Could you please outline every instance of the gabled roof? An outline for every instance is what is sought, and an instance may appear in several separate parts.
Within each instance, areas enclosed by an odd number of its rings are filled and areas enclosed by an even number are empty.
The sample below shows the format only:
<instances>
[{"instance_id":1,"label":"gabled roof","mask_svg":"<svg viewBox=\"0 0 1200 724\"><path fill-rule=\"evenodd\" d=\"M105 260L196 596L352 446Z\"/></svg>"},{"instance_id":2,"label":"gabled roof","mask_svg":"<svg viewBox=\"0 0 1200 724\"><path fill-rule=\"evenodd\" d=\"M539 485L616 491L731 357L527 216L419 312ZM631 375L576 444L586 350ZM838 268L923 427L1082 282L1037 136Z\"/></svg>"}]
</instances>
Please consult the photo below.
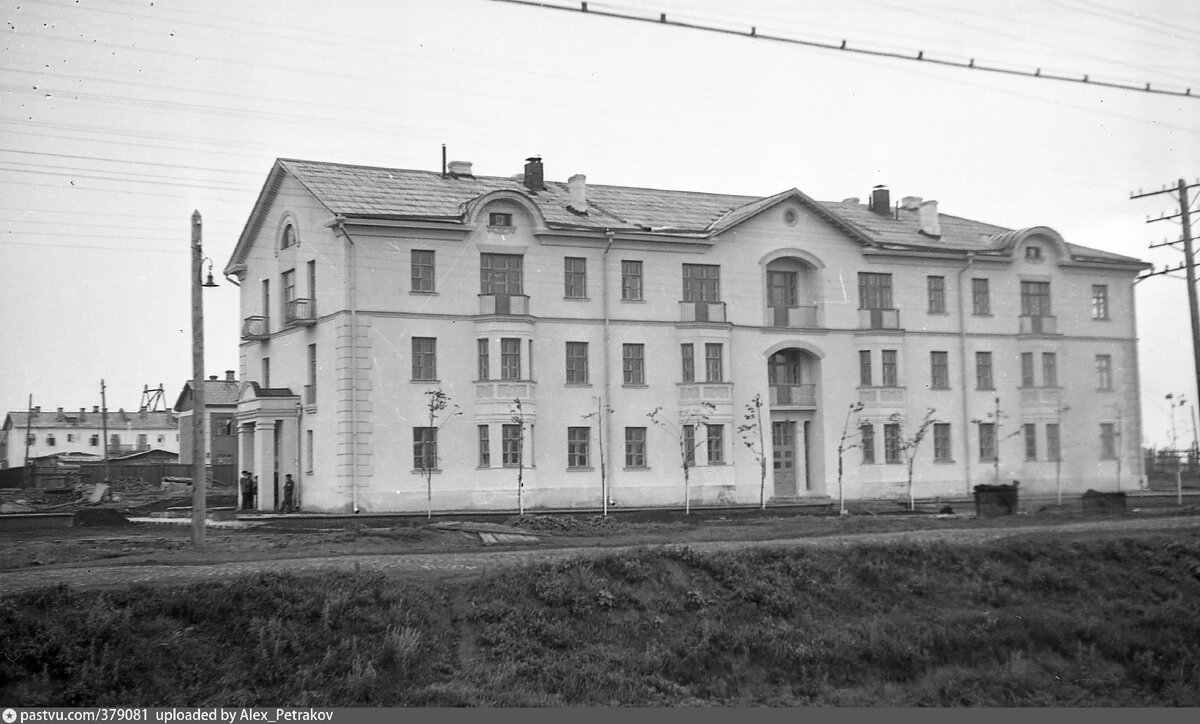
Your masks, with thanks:
<instances>
[{"instance_id":1,"label":"gabled roof","mask_svg":"<svg viewBox=\"0 0 1200 724\"><path fill-rule=\"evenodd\" d=\"M234 380L222 379L214 380L204 380L205 400L205 406L221 405L226 406L236 406L241 382ZM177 412L192 409L193 389L193 379L185 383L172 409Z\"/></svg>"},{"instance_id":2,"label":"gabled roof","mask_svg":"<svg viewBox=\"0 0 1200 724\"><path fill-rule=\"evenodd\" d=\"M103 413L87 411L80 421L78 411L65 411L61 418L55 411L30 412L22 410L8 412L5 421L4 429L24 430L27 426L31 429L83 429L99 431L104 427ZM109 409L107 413L107 425L113 431L132 430L158 430L177 427L178 417L171 411L142 411L129 412L122 409L115 410Z\"/></svg>"},{"instance_id":3,"label":"gabled roof","mask_svg":"<svg viewBox=\"0 0 1200 724\"><path fill-rule=\"evenodd\" d=\"M516 194L539 212L547 229L649 232L669 237L712 238L786 200L794 199L859 243L871 247L1008 255L1007 241L1000 237L1011 229L943 214L939 215L941 235L935 238L920 233L919 212L901 209L897 214L879 215L856 201L817 202L795 188L767 197L586 184L588 212L582 215L569 207L570 197L567 183L546 181L544 189L535 193L524 187L520 177L454 176L432 171L373 167L279 158L267 179L225 272L230 273L245 257L286 174L292 177L334 216L364 220L418 221L458 226L466 222L473 202L489 194ZM1069 244L1070 253L1088 261L1140 265L1140 260Z\"/></svg>"}]
</instances>

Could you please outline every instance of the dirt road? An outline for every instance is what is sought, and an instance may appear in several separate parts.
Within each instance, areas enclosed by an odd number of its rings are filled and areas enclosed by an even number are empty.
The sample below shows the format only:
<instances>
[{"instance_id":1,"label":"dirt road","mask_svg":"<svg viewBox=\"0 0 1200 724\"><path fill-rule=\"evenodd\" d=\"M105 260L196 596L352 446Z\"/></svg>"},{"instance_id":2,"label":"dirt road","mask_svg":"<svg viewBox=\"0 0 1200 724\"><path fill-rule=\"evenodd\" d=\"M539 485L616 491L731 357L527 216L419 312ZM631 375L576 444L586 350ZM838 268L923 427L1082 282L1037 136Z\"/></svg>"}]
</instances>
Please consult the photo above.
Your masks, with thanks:
<instances>
[{"instance_id":1,"label":"dirt road","mask_svg":"<svg viewBox=\"0 0 1200 724\"><path fill-rule=\"evenodd\" d=\"M500 567L615 554L658 545L579 548L528 548L515 550L328 556L186 565L72 563L0 572L0 596L60 583L82 588L107 588L143 584L181 585L194 582L226 580L237 576L267 572L295 574L326 572L377 572L396 577L444 577L480 574ZM758 548L822 547L898 541L979 543L1001 539L1030 536L1058 539L1082 535L1126 536L1170 532L1200 532L1200 516L1135 519L1104 519L1048 525L979 529L941 529L752 541L691 542L686 545L699 553Z\"/></svg>"}]
</instances>

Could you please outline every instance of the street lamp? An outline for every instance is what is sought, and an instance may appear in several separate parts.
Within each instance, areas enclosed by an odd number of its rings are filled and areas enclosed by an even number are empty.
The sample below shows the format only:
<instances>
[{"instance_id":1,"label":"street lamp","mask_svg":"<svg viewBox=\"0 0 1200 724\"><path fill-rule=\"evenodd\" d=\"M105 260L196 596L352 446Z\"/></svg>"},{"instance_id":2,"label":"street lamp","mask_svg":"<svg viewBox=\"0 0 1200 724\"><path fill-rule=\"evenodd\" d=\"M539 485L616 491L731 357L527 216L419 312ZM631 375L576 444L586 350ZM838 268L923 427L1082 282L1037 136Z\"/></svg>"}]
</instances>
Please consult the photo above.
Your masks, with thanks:
<instances>
[{"instance_id":1,"label":"street lamp","mask_svg":"<svg viewBox=\"0 0 1200 724\"><path fill-rule=\"evenodd\" d=\"M192 476L193 492L191 521L192 525L192 543L197 546L205 545L206 505L206 469L204 427L206 412L204 362L204 340L202 288L219 286L213 281L212 260L203 255L201 241L202 220L197 209L191 216L191 283L193 384L192 439ZM209 262L207 278L202 282L202 268L205 261Z\"/></svg>"}]
</instances>

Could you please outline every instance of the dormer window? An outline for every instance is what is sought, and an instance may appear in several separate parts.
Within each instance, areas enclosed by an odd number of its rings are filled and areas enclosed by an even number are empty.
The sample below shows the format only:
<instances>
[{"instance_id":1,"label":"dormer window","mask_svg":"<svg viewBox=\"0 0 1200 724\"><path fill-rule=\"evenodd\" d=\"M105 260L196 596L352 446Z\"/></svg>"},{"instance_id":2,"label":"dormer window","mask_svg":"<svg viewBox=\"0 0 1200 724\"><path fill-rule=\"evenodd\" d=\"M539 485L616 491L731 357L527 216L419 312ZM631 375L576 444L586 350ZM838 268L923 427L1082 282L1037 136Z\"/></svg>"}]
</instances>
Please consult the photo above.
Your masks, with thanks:
<instances>
[{"instance_id":1,"label":"dormer window","mask_svg":"<svg viewBox=\"0 0 1200 724\"><path fill-rule=\"evenodd\" d=\"M512 227L513 225L513 216L511 213L491 212L489 215L489 226Z\"/></svg>"},{"instance_id":2,"label":"dormer window","mask_svg":"<svg viewBox=\"0 0 1200 724\"><path fill-rule=\"evenodd\" d=\"M285 226L281 237L280 248L285 249L295 245L296 243L296 235L294 226L290 223Z\"/></svg>"},{"instance_id":3,"label":"dormer window","mask_svg":"<svg viewBox=\"0 0 1200 724\"><path fill-rule=\"evenodd\" d=\"M1027 246L1025 250L1025 258L1032 260L1042 260L1042 249L1038 246Z\"/></svg>"}]
</instances>

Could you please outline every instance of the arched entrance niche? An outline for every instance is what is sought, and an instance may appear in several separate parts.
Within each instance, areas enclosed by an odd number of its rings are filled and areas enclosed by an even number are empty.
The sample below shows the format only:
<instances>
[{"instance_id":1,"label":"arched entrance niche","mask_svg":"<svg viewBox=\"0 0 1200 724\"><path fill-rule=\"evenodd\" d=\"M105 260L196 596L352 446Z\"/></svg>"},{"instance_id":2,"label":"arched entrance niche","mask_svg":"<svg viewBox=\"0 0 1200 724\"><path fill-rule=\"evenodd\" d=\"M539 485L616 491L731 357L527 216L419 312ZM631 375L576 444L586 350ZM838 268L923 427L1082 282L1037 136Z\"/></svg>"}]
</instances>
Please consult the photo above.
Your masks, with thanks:
<instances>
[{"instance_id":1,"label":"arched entrance niche","mask_svg":"<svg viewBox=\"0 0 1200 724\"><path fill-rule=\"evenodd\" d=\"M821 269L825 265L815 256L800 249L779 249L764 256L760 262L764 269L764 288L766 292L764 326L796 329L821 327L823 323L821 304L823 297Z\"/></svg>"},{"instance_id":2,"label":"arched entrance niche","mask_svg":"<svg viewBox=\"0 0 1200 724\"><path fill-rule=\"evenodd\" d=\"M769 388L769 414L764 435L769 441L773 488L772 499L780 501L825 493L823 443L823 417L821 405L821 360L823 356L819 349L805 342L791 341L775 345L766 351L765 358Z\"/></svg>"}]
</instances>

